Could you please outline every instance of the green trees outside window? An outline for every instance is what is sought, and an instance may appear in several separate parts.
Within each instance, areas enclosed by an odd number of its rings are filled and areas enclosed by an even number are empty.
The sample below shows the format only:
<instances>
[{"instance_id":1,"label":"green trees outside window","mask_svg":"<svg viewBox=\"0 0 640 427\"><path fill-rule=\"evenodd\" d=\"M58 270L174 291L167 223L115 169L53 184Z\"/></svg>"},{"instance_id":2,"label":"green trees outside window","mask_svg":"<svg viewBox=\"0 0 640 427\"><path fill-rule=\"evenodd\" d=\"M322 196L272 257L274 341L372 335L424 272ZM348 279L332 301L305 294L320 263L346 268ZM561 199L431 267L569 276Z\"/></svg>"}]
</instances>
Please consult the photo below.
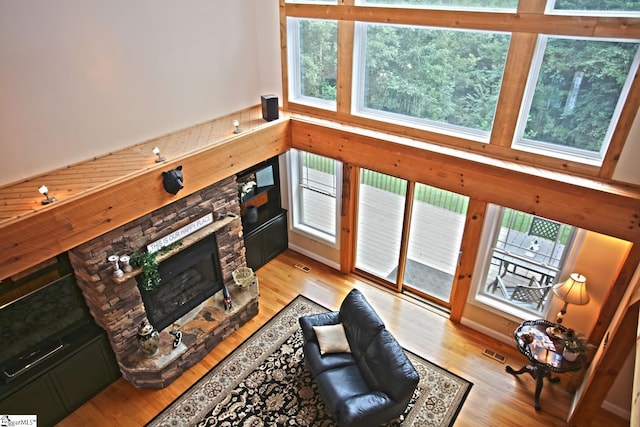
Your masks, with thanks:
<instances>
[{"instance_id":1,"label":"green trees outside window","mask_svg":"<svg viewBox=\"0 0 640 427\"><path fill-rule=\"evenodd\" d=\"M499 33L447 30L407 26L399 26L372 24L359 24L362 30L358 32L364 45L363 76L359 85L362 110L376 110L425 120L425 124L444 124L488 132L492 126L510 38L509 34Z\"/></svg>"},{"instance_id":2,"label":"green trees outside window","mask_svg":"<svg viewBox=\"0 0 640 427\"><path fill-rule=\"evenodd\" d=\"M640 3L636 0L554 0L548 0L554 3L553 8L555 10L587 11L609 11L630 12L628 11L640 12Z\"/></svg>"},{"instance_id":3,"label":"green trees outside window","mask_svg":"<svg viewBox=\"0 0 640 427\"><path fill-rule=\"evenodd\" d=\"M288 18L288 24L292 29L289 33L289 43L291 47L289 54L290 62L294 71L290 77L291 96L293 100L301 101L307 98L336 102L337 56L337 21L305 19L296 19Z\"/></svg>"},{"instance_id":4,"label":"green trees outside window","mask_svg":"<svg viewBox=\"0 0 640 427\"><path fill-rule=\"evenodd\" d=\"M584 151L583 156L601 159L608 143L608 131L615 118L614 114L638 50L638 43L614 41L556 38L549 37L547 40L527 118L523 139L533 141L551 144L557 149L562 147Z\"/></svg>"},{"instance_id":5,"label":"green trees outside window","mask_svg":"<svg viewBox=\"0 0 640 427\"><path fill-rule=\"evenodd\" d=\"M447 28L355 22L352 80L351 113L372 119L460 137L482 143L489 143L501 88L515 82L502 82L512 33ZM512 148L593 165L602 163L640 59L638 40L552 35L538 34L522 104L516 105L506 104L508 109L520 108L511 144ZM337 112L338 40L338 21L288 17L289 100ZM547 11L576 9L580 10L632 14L640 10L640 2L617 0L549 0ZM479 2L493 10L511 7L516 0L475 1L413 0L366 0L364 4L461 8L478 9Z\"/></svg>"},{"instance_id":6,"label":"green trees outside window","mask_svg":"<svg viewBox=\"0 0 640 427\"><path fill-rule=\"evenodd\" d=\"M518 0L362 0L362 4L369 5L405 6L410 7L428 7L452 9L508 9L515 10L517 7Z\"/></svg>"}]
</instances>

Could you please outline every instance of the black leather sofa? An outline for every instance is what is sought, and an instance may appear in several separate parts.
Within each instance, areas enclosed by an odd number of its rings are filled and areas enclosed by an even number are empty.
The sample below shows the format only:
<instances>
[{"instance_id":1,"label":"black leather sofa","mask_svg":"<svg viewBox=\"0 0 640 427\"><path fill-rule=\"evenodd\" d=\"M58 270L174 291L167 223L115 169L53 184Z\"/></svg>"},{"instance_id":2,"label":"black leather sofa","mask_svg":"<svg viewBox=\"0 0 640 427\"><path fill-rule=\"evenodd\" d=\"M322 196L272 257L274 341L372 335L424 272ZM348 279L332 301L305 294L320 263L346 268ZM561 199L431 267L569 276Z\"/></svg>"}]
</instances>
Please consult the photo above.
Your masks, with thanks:
<instances>
[{"instance_id":1,"label":"black leather sofa","mask_svg":"<svg viewBox=\"0 0 640 427\"><path fill-rule=\"evenodd\" d=\"M338 312L329 312L301 317L299 321L304 335L304 351L306 363L315 379L322 397L329 411L340 426L369 427L383 424L401 415L408 405L419 380L418 373L396 340L385 327L384 324L359 290L353 289L345 298ZM350 352L333 352L322 354L314 326L336 325L342 323Z\"/></svg>"}]
</instances>

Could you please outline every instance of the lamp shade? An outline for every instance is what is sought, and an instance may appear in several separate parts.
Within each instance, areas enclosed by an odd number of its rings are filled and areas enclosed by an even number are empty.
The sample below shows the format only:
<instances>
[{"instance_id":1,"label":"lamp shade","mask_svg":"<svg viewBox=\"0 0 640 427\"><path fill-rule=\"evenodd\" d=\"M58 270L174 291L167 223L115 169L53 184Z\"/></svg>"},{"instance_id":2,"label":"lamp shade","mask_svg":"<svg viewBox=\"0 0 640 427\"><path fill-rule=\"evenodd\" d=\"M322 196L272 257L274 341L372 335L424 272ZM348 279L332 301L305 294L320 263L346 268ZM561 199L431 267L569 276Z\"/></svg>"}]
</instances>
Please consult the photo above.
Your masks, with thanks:
<instances>
[{"instance_id":1,"label":"lamp shade","mask_svg":"<svg viewBox=\"0 0 640 427\"><path fill-rule=\"evenodd\" d=\"M577 305L583 305L588 303L590 299L586 289L586 277L578 273L572 273L566 281L557 284L553 286L553 291L555 295L567 303Z\"/></svg>"}]
</instances>

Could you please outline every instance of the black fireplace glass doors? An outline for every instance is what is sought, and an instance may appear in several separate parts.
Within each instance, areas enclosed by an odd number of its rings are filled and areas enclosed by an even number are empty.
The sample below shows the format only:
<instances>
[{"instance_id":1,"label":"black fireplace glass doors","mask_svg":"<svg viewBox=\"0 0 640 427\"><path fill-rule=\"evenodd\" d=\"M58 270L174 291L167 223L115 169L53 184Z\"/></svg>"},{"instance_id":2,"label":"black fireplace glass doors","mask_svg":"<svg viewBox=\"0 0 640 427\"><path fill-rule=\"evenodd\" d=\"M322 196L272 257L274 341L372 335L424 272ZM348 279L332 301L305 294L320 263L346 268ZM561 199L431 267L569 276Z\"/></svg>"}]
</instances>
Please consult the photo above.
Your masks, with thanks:
<instances>
[{"instance_id":1,"label":"black fireplace glass doors","mask_svg":"<svg viewBox=\"0 0 640 427\"><path fill-rule=\"evenodd\" d=\"M161 280L160 284L150 291L145 290L141 283L141 278L137 275L138 285L145 307L148 319L156 329L162 330L223 288L215 235L212 234L160 263L159 270Z\"/></svg>"}]
</instances>

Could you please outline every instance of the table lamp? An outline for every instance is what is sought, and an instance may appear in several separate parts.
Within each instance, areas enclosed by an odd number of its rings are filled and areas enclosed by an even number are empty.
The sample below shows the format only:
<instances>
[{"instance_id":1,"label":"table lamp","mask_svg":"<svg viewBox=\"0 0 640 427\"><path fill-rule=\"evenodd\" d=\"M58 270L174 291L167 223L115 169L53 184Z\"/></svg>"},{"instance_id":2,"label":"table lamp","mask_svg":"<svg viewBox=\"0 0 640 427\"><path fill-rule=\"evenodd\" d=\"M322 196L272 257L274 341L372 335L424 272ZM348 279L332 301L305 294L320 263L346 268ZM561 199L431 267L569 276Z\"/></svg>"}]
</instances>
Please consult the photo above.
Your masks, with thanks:
<instances>
[{"instance_id":1,"label":"table lamp","mask_svg":"<svg viewBox=\"0 0 640 427\"><path fill-rule=\"evenodd\" d=\"M561 324L566 313L568 304L583 305L587 304L590 299L586 289L586 277L578 273L572 273L566 281L554 285L552 289L553 293L562 300L564 301L564 305L557 315L556 322L557 326ZM547 334L552 337L561 338L563 334L561 330L556 326L547 329Z\"/></svg>"}]
</instances>

